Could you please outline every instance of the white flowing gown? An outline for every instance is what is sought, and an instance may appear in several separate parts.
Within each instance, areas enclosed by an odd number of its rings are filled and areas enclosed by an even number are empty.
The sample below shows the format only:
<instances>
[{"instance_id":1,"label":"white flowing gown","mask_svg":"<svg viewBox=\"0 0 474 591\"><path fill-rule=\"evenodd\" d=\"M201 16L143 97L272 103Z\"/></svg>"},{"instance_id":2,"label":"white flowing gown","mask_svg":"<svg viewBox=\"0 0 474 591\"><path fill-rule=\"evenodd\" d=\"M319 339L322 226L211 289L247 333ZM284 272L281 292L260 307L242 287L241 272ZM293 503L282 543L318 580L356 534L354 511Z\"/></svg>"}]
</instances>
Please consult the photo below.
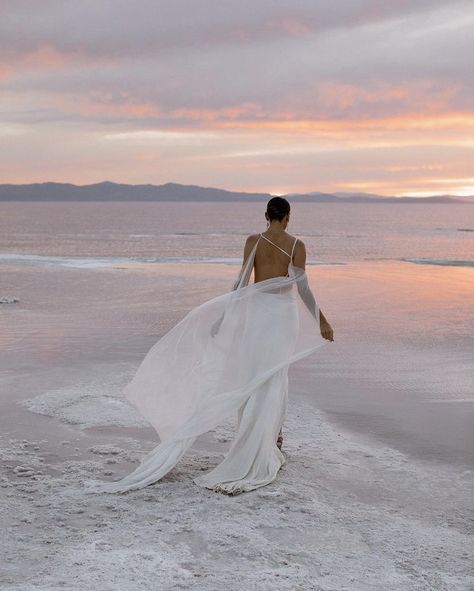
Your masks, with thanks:
<instances>
[{"instance_id":1,"label":"white flowing gown","mask_svg":"<svg viewBox=\"0 0 474 591\"><path fill-rule=\"evenodd\" d=\"M296 239L289 257L288 274L249 284L257 248L261 238L271 242L261 234L240 271L232 290L205 302L192 310L149 350L131 381L124 389L124 395L155 428L160 438L160 443L144 457L140 464L133 472L116 482L89 481L85 486L87 492L124 492L145 487L161 479L175 466L200 434L207 432L233 416L237 418L236 435L226 456L215 468L194 478L194 484L224 493L235 494L256 489L273 481L286 459L275 443L286 413L288 397L288 368L291 363L310 354L329 342L321 336L318 305L308 284L306 272L292 263Z\"/></svg>"}]
</instances>

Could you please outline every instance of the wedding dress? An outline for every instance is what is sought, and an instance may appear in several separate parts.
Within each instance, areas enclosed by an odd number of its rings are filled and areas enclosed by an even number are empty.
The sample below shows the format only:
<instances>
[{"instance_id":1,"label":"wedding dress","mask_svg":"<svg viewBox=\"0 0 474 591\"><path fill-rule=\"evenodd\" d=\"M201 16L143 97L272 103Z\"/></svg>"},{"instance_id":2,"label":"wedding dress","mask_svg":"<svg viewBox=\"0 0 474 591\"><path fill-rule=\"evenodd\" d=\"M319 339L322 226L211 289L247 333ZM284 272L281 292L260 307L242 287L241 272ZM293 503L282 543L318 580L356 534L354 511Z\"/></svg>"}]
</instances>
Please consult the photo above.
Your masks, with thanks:
<instances>
[{"instance_id":1,"label":"wedding dress","mask_svg":"<svg viewBox=\"0 0 474 591\"><path fill-rule=\"evenodd\" d=\"M286 459L275 443L286 413L288 397L288 366L295 361L309 355L328 342L321 336L318 305L309 286L306 272L292 263L296 238L290 255L261 234L241 269L232 290L207 301L193 309L149 350L131 381L124 389L124 395L155 428L160 438L160 443L142 459L141 463L133 472L116 482L89 481L86 485L86 492L122 492L145 487L161 479L175 466L200 434L210 431L226 420L236 417L236 435L225 458L213 469L192 479L197 485L225 493L234 494L255 489L273 481ZM289 256L288 274L249 284L257 248L262 237Z\"/></svg>"}]
</instances>

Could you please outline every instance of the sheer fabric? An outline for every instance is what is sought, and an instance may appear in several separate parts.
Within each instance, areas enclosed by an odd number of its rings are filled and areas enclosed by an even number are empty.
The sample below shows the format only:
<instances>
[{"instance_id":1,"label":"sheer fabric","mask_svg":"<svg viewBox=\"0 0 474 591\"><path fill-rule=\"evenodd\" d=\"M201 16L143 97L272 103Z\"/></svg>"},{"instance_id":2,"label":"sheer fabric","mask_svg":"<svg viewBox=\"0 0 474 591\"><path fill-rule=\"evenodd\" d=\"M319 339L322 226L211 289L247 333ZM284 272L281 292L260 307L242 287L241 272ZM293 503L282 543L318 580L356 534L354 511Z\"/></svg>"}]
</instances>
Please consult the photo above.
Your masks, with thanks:
<instances>
[{"instance_id":1,"label":"sheer fabric","mask_svg":"<svg viewBox=\"0 0 474 591\"><path fill-rule=\"evenodd\" d=\"M161 441L131 474L116 482L89 482L86 486L87 492L123 492L144 487L160 479L173 468L199 435L209 431L224 421L238 415L237 434L225 459L211 471L192 480L198 485L230 493L242 492L270 483L286 459L276 445L276 438L283 421L288 397L288 366L295 361L309 355L327 343L320 333L319 308L309 285L305 271L289 262L288 275L249 284L259 238L241 269L231 291L207 301L193 309L149 350L131 381L124 389L124 395L154 427Z\"/></svg>"}]
</instances>

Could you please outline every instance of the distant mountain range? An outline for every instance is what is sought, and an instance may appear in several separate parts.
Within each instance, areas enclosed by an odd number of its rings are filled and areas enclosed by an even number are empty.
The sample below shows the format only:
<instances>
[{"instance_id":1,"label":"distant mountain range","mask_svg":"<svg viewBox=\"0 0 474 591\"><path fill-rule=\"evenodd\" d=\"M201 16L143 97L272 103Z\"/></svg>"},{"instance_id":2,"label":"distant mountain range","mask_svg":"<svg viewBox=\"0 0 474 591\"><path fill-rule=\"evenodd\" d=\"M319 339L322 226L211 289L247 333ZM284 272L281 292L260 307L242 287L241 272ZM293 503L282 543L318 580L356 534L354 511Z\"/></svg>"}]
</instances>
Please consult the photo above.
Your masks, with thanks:
<instances>
[{"instance_id":1,"label":"distant mountain range","mask_svg":"<svg viewBox=\"0 0 474 591\"><path fill-rule=\"evenodd\" d=\"M267 193L251 193L230 191L209 187L171 183L160 185L145 184L133 185L105 181L96 184L84 185L51 182L27 184L0 184L0 201L127 201L171 201L182 202L193 201L252 202L257 201L265 202L275 195ZM366 193L347 193L341 192L333 193L311 192L309 193L292 193L284 195L290 202L363 203L474 203L474 195L465 197L447 195L422 197L389 197Z\"/></svg>"}]
</instances>

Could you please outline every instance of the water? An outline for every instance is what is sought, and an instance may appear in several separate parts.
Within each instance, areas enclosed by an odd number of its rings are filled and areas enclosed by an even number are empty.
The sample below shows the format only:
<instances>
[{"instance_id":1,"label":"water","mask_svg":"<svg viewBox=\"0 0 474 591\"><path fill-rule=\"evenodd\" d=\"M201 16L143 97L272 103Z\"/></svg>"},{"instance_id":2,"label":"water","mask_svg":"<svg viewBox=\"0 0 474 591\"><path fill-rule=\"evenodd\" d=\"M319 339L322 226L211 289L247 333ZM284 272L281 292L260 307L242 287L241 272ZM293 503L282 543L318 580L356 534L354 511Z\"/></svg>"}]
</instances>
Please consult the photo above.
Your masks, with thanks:
<instances>
[{"instance_id":1,"label":"water","mask_svg":"<svg viewBox=\"0 0 474 591\"><path fill-rule=\"evenodd\" d=\"M335 422L425 460L472 466L474 402L473 369L474 283L474 205L403 204L299 204L294 204L288 231L305 241L307 252L307 272L319 303L335 330L335 342L292 368L294 388L324 411ZM3 393L3 422L25 421L15 402L56 385L65 385L74 375L100 361L113 368L115 363L138 363L152 344L194 306L229 289L240 267L246 235L266 229L262 204L233 203L0 203L0 296L18 297L20 303L0 305L0 377Z\"/></svg>"},{"instance_id":2,"label":"water","mask_svg":"<svg viewBox=\"0 0 474 591\"><path fill-rule=\"evenodd\" d=\"M244 236L266 230L262 203L112 203L22 203L2 202L0 206L0 255L13 254L90 258L121 257L156 260L209 259L213 261L242 258ZM307 204L295 203L287 230L305 241L309 263L347 263L352 261L408 258L428 261L467 261L469 265L474 265L474 205L412 204Z\"/></svg>"}]
</instances>

